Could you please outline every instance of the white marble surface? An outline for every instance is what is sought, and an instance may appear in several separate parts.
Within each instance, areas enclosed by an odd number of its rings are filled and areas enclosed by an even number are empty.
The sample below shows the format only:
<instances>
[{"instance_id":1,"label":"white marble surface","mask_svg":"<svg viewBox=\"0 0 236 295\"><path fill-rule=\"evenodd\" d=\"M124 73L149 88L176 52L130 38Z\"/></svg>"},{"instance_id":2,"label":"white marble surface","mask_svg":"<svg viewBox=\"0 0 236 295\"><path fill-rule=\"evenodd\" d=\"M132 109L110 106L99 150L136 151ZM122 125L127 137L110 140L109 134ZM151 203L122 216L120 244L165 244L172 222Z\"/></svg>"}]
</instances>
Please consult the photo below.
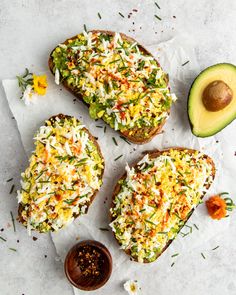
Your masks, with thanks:
<instances>
[{"instance_id":1,"label":"white marble surface","mask_svg":"<svg viewBox=\"0 0 236 295\"><path fill-rule=\"evenodd\" d=\"M96 28L117 30L129 34L144 44L150 45L155 42L168 40L179 32L191 34L195 40L196 51L201 68L217 62L227 62L236 63L236 56L234 48L236 44L235 27L236 2L232 0L223 1L219 0L170 0L158 0L161 10L156 9L153 1L107 1L37 0L23 0L13 1L1 0L0 7L0 79L10 78L21 72L27 66L36 72L47 70L47 58L50 51L57 43L81 31L85 23L88 29ZM53 245L49 237L45 235L34 235L39 238L36 242L26 235L25 230L17 224L17 230L15 234L11 226L10 211L16 214L17 206L13 195L8 195L12 183L5 183L8 178L15 177L13 182L17 185L19 181L19 173L26 164L26 160L17 129L1 88L0 93L0 112L1 122L0 145L0 164L1 168L0 183L0 229L4 228L0 235L7 239L7 243L0 240L0 294L9 295L72 294L72 290L64 277L62 264L57 261ZM236 285L233 279L236 268L234 263L236 259L235 242L236 229L234 220L235 214L231 217L231 226L219 235L213 238L213 242L221 247L206 260L200 259L198 253L187 253L181 257L173 270L178 278L178 268L185 269L184 276L178 279L184 282L176 287L175 294L236 294ZM170 290L167 271L166 278L166 289L158 289L158 277L157 279L157 294L164 295ZM191 264L187 263L193 254L197 261ZM138 9L128 20L127 15L134 9ZM162 22L155 19L154 14L160 15ZM235 144L236 138L231 138L229 144ZM9 247L17 248L17 252L9 251ZM119 11L125 15L124 19L119 16ZM102 16L101 21L97 15L99 11ZM227 167L225 167L225 176L230 177L227 173ZM229 188L232 192L236 192L234 188ZM145 11L142 7L145 2Z\"/></svg>"}]
</instances>

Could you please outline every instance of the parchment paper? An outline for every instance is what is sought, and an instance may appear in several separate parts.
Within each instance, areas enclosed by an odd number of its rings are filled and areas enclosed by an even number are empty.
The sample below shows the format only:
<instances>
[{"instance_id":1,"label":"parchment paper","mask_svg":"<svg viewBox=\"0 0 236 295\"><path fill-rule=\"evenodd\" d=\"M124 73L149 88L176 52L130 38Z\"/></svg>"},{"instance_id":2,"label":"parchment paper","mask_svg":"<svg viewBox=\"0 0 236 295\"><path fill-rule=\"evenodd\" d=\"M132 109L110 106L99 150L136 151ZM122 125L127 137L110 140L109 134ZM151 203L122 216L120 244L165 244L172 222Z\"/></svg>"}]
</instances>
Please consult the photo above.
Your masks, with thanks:
<instances>
[{"instance_id":1,"label":"parchment paper","mask_svg":"<svg viewBox=\"0 0 236 295\"><path fill-rule=\"evenodd\" d=\"M156 136L150 143L140 146L133 144L129 145L120 138L118 133L107 126L105 133L103 128L97 128L96 126L106 126L101 120L96 122L89 118L87 107L80 102L74 101L74 97L61 87L55 86L52 75L48 73L49 86L47 95L39 98L36 104L27 106L19 99L20 95L16 80L4 80L3 84L8 102L12 112L17 122L23 145L28 157L33 149L33 143L32 139L38 127L42 125L44 120L59 113L73 115L80 119L98 139L106 164L103 186L89 210L87 215L81 217L65 229L51 235L58 254L63 262L67 252L78 240L87 239L93 239L103 242L109 249L113 258L113 273L108 283L102 288L89 294L124 294L123 283L129 279L137 279L142 289L141 294L156 294L156 285L161 294L173 293L175 289L175 284L179 284L181 279L185 272L185 264L180 262L184 257L184 253L196 253L187 261L191 264L191 259L196 259L195 254L215 246L215 238L223 232L231 223L231 219L227 218L220 222L214 222L207 215L204 204L199 206L187 224L193 227L193 232L184 238L179 235L169 248L156 262L146 265L131 262L128 256L123 253L116 242L111 231L102 231L98 228L108 228L109 220L109 210L113 188L118 179L123 174L126 161L130 164L140 157L143 151L179 146L198 149L213 157L217 168L216 179L206 197L217 192L235 190L232 186L234 176L236 172L236 159L233 155L236 148L235 131L235 123L233 123L217 136L201 139L192 135L187 117L187 93L194 78L200 71L194 51L194 43L190 41L189 36L179 36L164 43L153 45L147 47L160 61L163 68L169 73L171 89L177 95L178 99L171 109L171 115L164 128L163 134ZM170 256L175 253L183 253L174 259L174 263L181 265L176 273L171 266L173 260ZM85 293L74 288L75 295ZM173 283L166 285L166 276ZM112 137L116 138L118 146L114 145ZM123 155L119 160L113 161L118 155ZM183 232L188 232L189 228L185 227ZM193 224L197 225L201 230L196 229ZM190 61L184 66L180 66L187 61Z\"/></svg>"}]
</instances>

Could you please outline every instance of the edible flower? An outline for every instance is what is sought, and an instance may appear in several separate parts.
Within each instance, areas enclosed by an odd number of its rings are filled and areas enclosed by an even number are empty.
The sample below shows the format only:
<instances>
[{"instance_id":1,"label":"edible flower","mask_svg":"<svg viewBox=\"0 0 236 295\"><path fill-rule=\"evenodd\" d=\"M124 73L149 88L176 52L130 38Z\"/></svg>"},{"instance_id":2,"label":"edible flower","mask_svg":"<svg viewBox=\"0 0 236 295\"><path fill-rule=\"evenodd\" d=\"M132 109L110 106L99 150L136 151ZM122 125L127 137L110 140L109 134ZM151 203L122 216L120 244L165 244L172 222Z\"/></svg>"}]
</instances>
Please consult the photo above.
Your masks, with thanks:
<instances>
[{"instance_id":1,"label":"edible flower","mask_svg":"<svg viewBox=\"0 0 236 295\"><path fill-rule=\"evenodd\" d=\"M21 76L16 76L18 81L18 84L22 92L22 94L20 98L24 101L26 105L28 105L35 102L38 95L44 95L46 94L47 86L47 82L46 75L38 76L32 73L26 68L25 73Z\"/></svg>"},{"instance_id":2,"label":"edible flower","mask_svg":"<svg viewBox=\"0 0 236 295\"><path fill-rule=\"evenodd\" d=\"M128 280L126 283L125 281L124 288L128 293L130 295L137 295L138 293L138 291L140 288L136 280L135 281L133 280Z\"/></svg>"},{"instance_id":3,"label":"edible flower","mask_svg":"<svg viewBox=\"0 0 236 295\"><path fill-rule=\"evenodd\" d=\"M45 95L46 93L47 86L46 75L38 76L37 77L34 73L33 76L33 88L35 92L39 95Z\"/></svg>"},{"instance_id":4,"label":"edible flower","mask_svg":"<svg viewBox=\"0 0 236 295\"><path fill-rule=\"evenodd\" d=\"M226 198L222 198L221 196L227 194L227 195L229 194L225 192L211 197L206 201L206 206L209 214L211 217L211 218L220 220L221 219L225 217L226 217L227 211L232 211L236 206L231 198L227 197Z\"/></svg>"}]
</instances>

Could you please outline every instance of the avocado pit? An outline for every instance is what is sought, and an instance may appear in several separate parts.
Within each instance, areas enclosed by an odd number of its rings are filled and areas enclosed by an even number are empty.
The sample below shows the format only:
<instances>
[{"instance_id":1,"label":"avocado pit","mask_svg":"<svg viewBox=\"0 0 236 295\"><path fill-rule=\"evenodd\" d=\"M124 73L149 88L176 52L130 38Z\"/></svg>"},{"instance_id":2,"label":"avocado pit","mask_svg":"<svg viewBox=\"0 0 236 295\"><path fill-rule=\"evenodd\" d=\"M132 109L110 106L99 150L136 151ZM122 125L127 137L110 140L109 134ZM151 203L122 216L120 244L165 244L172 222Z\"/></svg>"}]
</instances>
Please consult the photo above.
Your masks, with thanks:
<instances>
[{"instance_id":1,"label":"avocado pit","mask_svg":"<svg viewBox=\"0 0 236 295\"><path fill-rule=\"evenodd\" d=\"M221 80L218 80L211 82L205 89L203 93L202 100L203 103L206 109L213 112L219 111L223 109L227 106L229 105L232 100L233 96L233 92L231 88L224 82Z\"/></svg>"}]
</instances>

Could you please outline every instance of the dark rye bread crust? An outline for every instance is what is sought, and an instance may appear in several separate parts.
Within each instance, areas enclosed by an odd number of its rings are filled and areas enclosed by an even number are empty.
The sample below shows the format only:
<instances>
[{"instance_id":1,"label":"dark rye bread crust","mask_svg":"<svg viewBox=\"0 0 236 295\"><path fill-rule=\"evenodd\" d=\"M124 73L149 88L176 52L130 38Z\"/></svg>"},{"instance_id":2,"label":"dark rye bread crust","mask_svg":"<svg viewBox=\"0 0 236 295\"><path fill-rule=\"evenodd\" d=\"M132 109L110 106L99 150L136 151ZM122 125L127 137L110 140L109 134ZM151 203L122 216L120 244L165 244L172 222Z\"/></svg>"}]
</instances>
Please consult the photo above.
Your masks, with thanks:
<instances>
[{"instance_id":1,"label":"dark rye bread crust","mask_svg":"<svg viewBox=\"0 0 236 295\"><path fill-rule=\"evenodd\" d=\"M138 144L144 144L152 140L153 137L158 134L162 133L162 129L166 121L166 119L164 119L162 123L159 126L155 127L149 127L139 128L135 127L135 128L120 132L123 136L129 140L130 142ZM89 107L89 104L84 101L82 96L75 87L72 87L67 84L66 80L65 80L61 82L64 87L75 96L78 100L82 101L85 105ZM53 51L54 52L55 48L54 48L50 55L48 62L49 68L52 74L54 75L53 70L54 66L52 56ZM106 30L92 30L89 32L96 33L102 33L107 34L113 36L115 35L115 32ZM141 52L147 54L151 55L156 61L159 66L159 63L148 50L138 43L137 44ZM121 38L130 42L137 42L136 40L120 32ZM77 35L73 37L68 39L64 42L61 44L68 44L69 39L70 40L77 39ZM168 75L166 75L166 83L168 84L169 78L168 80ZM133 135L129 135L129 131L133 131ZM146 137L142 136L146 133L149 135ZM170 114L170 110L168 110L168 114Z\"/></svg>"},{"instance_id":2,"label":"dark rye bread crust","mask_svg":"<svg viewBox=\"0 0 236 295\"><path fill-rule=\"evenodd\" d=\"M102 171L101 180L103 177L103 176L105 168L105 161L103 156L99 145L97 141L87 128L86 129L85 127L81 129L88 133L89 137L89 139L93 142L97 149L100 156L103 160L103 165L104 167ZM52 122L52 123L55 122L56 118L63 119L69 119L73 117L71 116L62 114L58 114L49 118L48 120ZM18 209L18 221L24 225L26 227L25 221L22 217L22 211L24 210L24 206L20 203ZM86 214L89 208L96 196L99 190L96 190L92 196L91 197L89 201L84 204L85 205L87 206L85 213ZM76 214L74 213L73 217L76 218L81 214ZM78 118L77 121L79 122ZM51 231L53 231L52 229Z\"/></svg>"},{"instance_id":3,"label":"dark rye bread crust","mask_svg":"<svg viewBox=\"0 0 236 295\"><path fill-rule=\"evenodd\" d=\"M165 152L167 152L172 149L183 151L185 151L190 154L195 152L197 150L179 147L176 147L174 148L166 149L161 151L157 150L145 152L143 153L144 155L149 154L151 158L156 158L161 155ZM127 174L128 173L124 173L122 177L118 180L113 192L111 208L114 208L114 202L116 195L120 192L121 186L119 183L119 180L122 180L126 178ZM209 156L205 155L204 154L204 158L208 160L207 161L212 167L212 175L214 181L216 170L215 165L213 161ZM163 249L161 253L157 255L155 260L167 249L172 242L174 240L170 240ZM192 209L189 214L188 217L181 228L180 227L179 232L182 228L187 222L193 213L195 209ZM138 162L144 157L142 157L132 165L130 166L136 168ZM124 250L124 251L127 255L131 256L131 251L129 250ZM117 240L114 231L113 234L116 240L121 247L121 243ZM116 219L112 217L112 214L110 214L111 220L111 222L115 220ZM132 261L134 261L138 262L137 258L132 257ZM150 261L144 259L144 263L150 263ZM208 190L211 184L208 184L206 187ZM201 197L202 200L205 194L204 193Z\"/></svg>"}]
</instances>

